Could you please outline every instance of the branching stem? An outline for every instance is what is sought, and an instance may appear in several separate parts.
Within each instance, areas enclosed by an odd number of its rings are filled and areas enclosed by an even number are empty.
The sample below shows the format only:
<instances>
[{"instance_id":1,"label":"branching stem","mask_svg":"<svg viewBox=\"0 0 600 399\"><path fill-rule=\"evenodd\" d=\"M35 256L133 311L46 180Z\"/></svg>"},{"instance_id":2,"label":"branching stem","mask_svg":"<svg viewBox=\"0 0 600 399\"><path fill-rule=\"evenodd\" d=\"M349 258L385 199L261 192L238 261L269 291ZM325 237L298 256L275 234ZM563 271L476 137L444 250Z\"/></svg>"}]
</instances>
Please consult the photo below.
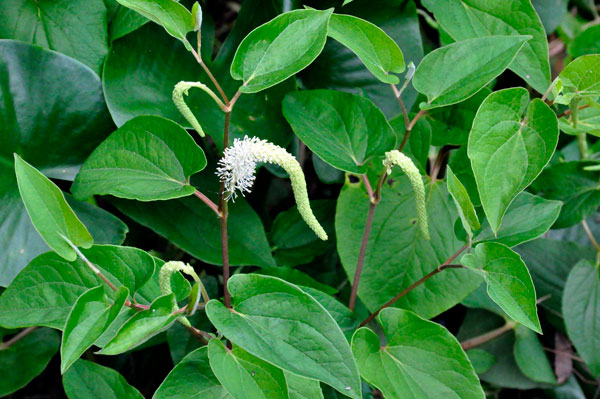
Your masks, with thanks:
<instances>
[{"instance_id":1,"label":"branching stem","mask_svg":"<svg viewBox=\"0 0 600 399\"><path fill-rule=\"evenodd\" d=\"M475 347L479 346L492 340L514 329L517 323L511 321L507 321L503 326L476 337L471 338L461 343L461 347L466 351Z\"/></svg>"},{"instance_id":2,"label":"branching stem","mask_svg":"<svg viewBox=\"0 0 600 399\"><path fill-rule=\"evenodd\" d=\"M18 342L20 340L28 335L38 328L37 326L32 326L34 327L29 327L21 331L8 340L0 343L0 351L7 349L11 346Z\"/></svg>"}]
</instances>

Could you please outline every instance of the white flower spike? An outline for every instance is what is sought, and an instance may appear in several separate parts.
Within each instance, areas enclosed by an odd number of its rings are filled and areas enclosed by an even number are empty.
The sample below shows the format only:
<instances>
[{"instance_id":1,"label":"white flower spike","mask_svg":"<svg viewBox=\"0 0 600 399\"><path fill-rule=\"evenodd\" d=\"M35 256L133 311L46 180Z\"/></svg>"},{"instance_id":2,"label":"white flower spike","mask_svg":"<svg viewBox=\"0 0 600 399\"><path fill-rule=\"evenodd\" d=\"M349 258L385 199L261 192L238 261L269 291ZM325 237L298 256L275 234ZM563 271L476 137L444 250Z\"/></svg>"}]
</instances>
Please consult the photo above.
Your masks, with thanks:
<instances>
[{"instance_id":1,"label":"white flower spike","mask_svg":"<svg viewBox=\"0 0 600 399\"><path fill-rule=\"evenodd\" d=\"M399 166L407 176L415 193L417 217L419 227L423 234L425 239L429 241L430 235L429 235L425 195L425 190L421 174L410 158L397 150L393 150L386 153L383 164L386 169L388 174L391 174L392 168L395 165Z\"/></svg>"},{"instance_id":2,"label":"white flower spike","mask_svg":"<svg viewBox=\"0 0 600 399\"><path fill-rule=\"evenodd\" d=\"M328 240L327 234L317 220L310 207L304 174L296 158L281 147L255 137L250 138L246 136L243 140L235 139L232 146L227 147L217 169L217 174L225 186L226 199L236 199L238 190L243 196L245 192L250 192L255 180L256 163L260 162L278 164L289 174L298 210L300 214L308 225L321 240Z\"/></svg>"}]
</instances>

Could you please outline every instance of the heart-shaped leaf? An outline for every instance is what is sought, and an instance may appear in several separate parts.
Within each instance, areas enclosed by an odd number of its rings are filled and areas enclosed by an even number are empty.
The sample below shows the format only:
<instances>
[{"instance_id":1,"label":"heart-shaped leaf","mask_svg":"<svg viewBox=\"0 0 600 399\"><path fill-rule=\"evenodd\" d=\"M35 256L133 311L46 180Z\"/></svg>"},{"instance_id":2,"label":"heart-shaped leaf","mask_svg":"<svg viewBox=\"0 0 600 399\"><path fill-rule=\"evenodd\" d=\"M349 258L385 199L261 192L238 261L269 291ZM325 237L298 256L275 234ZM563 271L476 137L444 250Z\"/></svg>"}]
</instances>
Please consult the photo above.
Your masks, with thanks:
<instances>
[{"instance_id":1,"label":"heart-shaped leaf","mask_svg":"<svg viewBox=\"0 0 600 399\"><path fill-rule=\"evenodd\" d=\"M468 156L471 162L483 208L494 233L498 232L504 214L512 201L522 191L538 176L549 161L557 145L559 132L555 113L541 100L535 99L530 102L527 90L523 88L511 88L492 93L484 101L477 112L469 138L468 147Z\"/></svg>"}]
</instances>

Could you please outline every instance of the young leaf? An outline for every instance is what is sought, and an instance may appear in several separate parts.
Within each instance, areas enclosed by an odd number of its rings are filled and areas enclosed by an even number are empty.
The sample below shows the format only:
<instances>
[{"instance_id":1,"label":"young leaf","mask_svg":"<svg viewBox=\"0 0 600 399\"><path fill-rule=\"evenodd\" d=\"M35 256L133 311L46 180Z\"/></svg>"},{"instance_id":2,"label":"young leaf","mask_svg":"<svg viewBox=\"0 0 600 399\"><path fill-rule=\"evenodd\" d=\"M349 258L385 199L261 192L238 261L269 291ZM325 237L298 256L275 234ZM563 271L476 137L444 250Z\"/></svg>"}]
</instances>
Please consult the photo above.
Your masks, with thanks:
<instances>
[{"instance_id":1,"label":"young leaf","mask_svg":"<svg viewBox=\"0 0 600 399\"><path fill-rule=\"evenodd\" d=\"M306 377L322 381L351 398L360 399L361 394L360 378L348 344L342 332L330 314L317 301L294 285L273 277L245 274L236 274L229 281L228 288L234 300L233 312L216 300L211 300L206 306L207 315L215 327L234 343L254 355L285 370Z\"/></svg>"},{"instance_id":2,"label":"young leaf","mask_svg":"<svg viewBox=\"0 0 600 399\"><path fill-rule=\"evenodd\" d=\"M527 90L523 88L511 88L492 93L482 104L474 120L468 143L468 152L483 207L493 232L497 233L507 208L516 196L528 186L540 173L552 157L558 141L558 125L555 113L541 100L535 99L530 102Z\"/></svg>"},{"instance_id":3,"label":"young leaf","mask_svg":"<svg viewBox=\"0 0 600 399\"><path fill-rule=\"evenodd\" d=\"M151 305L149 309L140 312L136 314L121 327L117 334L98 354L109 355L114 355L122 353L134 348L142 344L159 333L165 330L176 320L177 316L173 314L173 309L174 293L157 298Z\"/></svg>"},{"instance_id":4,"label":"young leaf","mask_svg":"<svg viewBox=\"0 0 600 399\"><path fill-rule=\"evenodd\" d=\"M52 358L58 351L60 343L60 339L57 332L53 330L40 328L28 334L7 348L0 350L0 373L3 377L0 380L0 397L4 397L24 387L37 376L42 373Z\"/></svg>"},{"instance_id":5,"label":"young leaf","mask_svg":"<svg viewBox=\"0 0 600 399\"><path fill-rule=\"evenodd\" d=\"M117 291L114 302L111 306L106 299L105 294L105 290L103 286L98 286L87 291L80 296L75 303L67 319L63 332L61 350L61 373L64 374L69 368L86 350L92 346L118 315L127 299L129 293L127 289L122 287Z\"/></svg>"},{"instance_id":6,"label":"young leaf","mask_svg":"<svg viewBox=\"0 0 600 399\"><path fill-rule=\"evenodd\" d=\"M195 26L195 19L189 11L182 5L172 0L116 0L123 6L133 10L154 22L162 26L169 34L182 42L189 51L192 47L186 38L186 34L194 30Z\"/></svg>"},{"instance_id":7,"label":"young leaf","mask_svg":"<svg viewBox=\"0 0 600 399\"><path fill-rule=\"evenodd\" d=\"M283 104L283 113L298 137L315 153L323 160L336 168L353 173L361 174L366 172L368 161L373 158L393 149L396 144L396 137L391 127L387 122L385 116L371 101L363 97L353 94L330 90L315 90L290 93L285 98Z\"/></svg>"},{"instance_id":8,"label":"young leaf","mask_svg":"<svg viewBox=\"0 0 600 399\"><path fill-rule=\"evenodd\" d=\"M109 194L117 197L147 201L162 200L192 195L196 190L190 185L189 180L191 175L203 169L206 165L206 159L203 151L183 128L174 122L155 116L141 116L131 120L109 136L87 159L77 176L71 190L77 199L85 199L96 194Z\"/></svg>"},{"instance_id":9,"label":"young leaf","mask_svg":"<svg viewBox=\"0 0 600 399\"><path fill-rule=\"evenodd\" d=\"M534 332L519 324L515 329L515 335L516 339L514 349L514 357L519 368L526 376L534 381L549 384L557 384L556 378L554 372L542 345Z\"/></svg>"},{"instance_id":10,"label":"young leaf","mask_svg":"<svg viewBox=\"0 0 600 399\"><path fill-rule=\"evenodd\" d=\"M550 84L550 69L548 55L548 44L545 31L539 18L529 0L514 0L497 2L486 0L449 0L445 1L431 0L424 0L424 4L435 16L438 23L456 40L460 42L468 39L493 35L512 35L519 34L532 36L518 53L514 60L509 67L540 93L544 93ZM550 5L544 4L544 9Z\"/></svg>"},{"instance_id":11,"label":"young leaf","mask_svg":"<svg viewBox=\"0 0 600 399\"><path fill-rule=\"evenodd\" d=\"M560 104L568 104L576 97L595 97L600 96L600 54L591 54L582 56L574 60L565 67L561 72L559 76L559 82L556 87L555 91L559 93L555 101Z\"/></svg>"},{"instance_id":12,"label":"young leaf","mask_svg":"<svg viewBox=\"0 0 600 399\"><path fill-rule=\"evenodd\" d=\"M51 249L67 260L73 261L77 258L77 254L68 241L74 245L89 249L93 243L93 239L87 229L75 214L66 201L63 193L57 186L35 168L23 160L16 154L14 154L16 175L20 193L28 213L34 226Z\"/></svg>"},{"instance_id":13,"label":"young leaf","mask_svg":"<svg viewBox=\"0 0 600 399\"><path fill-rule=\"evenodd\" d=\"M405 70L405 64L402 52L396 43L379 27L363 19L348 15L333 14L330 19L328 35L353 51L360 59L374 76L384 83L393 84L398 84L400 81L398 77L389 72L400 73Z\"/></svg>"},{"instance_id":14,"label":"young leaf","mask_svg":"<svg viewBox=\"0 0 600 399\"><path fill-rule=\"evenodd\" d=\"M275 85L281 82L305 68L321 53L326 41L329 20L332 14L333 9L322 11L310 9L311 10L297 10L285 13L252 31L239 45L231 65L231 75L234 79L243 81L243 85L239 90L244 93L254 93Z\"/></svg>"},{"instance_id":15,"label":"young leaf","mask_svg":"<svg viewBox=\"0 0 600 399\"><path fill-rule=\"evenodd\" d=\"M592 106L578 111L577 125L575 126L572 116L565 116L559 119L559 127L562 132L572 135L577 135L581 133L585 133L600 137L600 107L592 105Z\"/></svg>"},{"instance_id":16,"label":"young leaf","mask_svg":"<svg viewBox=\"0 0 600 399\"><path fill-rule=\"evenodd\" d=\"M427 96L427 103L421 103L421 109L429 109L453 104L463 101L475 94L499 75L508 67L530 36L487 36L458 42L439 48L426 55L418 66L413 79L413 85L417 91Z\"/></svg>"},{"instance_id":17,"label":"young leaf","mask_svg":"<svg viewBox=\"0 0 600 399\"><path fill-rule=\"evenodd\" d=\"M537 313L536 296L535 289L528 270L519 255L503 244L489 242L480 244L475 249L473 253L463 256L461 264L482 274L486 281L488 294L493 301L501 307L504 312L513 319L536 332L541 333L541 328Z\"/></svg>"},{"instance_id":18,"label":"young leaf","mask_svg":"<svg viewBox=\"0 0 600 399\"><path fill-rule=\"evenodd\" d=\"M433 322L427 321L408 311L400 309L386 308L377 316L388 343L383 347L376 333L366 327L357 330L352 339L352 350L357 361L362 376L367 382L380 390L386 399L413 399L446 397L454 397L464 399L484 399L485 395L473 368L456 338L443 327Z\"/></svg>"},{"instance_id":19,"label":"young leaf","mask_svg":"<svg viewBox=\"0 0 600 399\"><path fill-rule=\"evenodd\" d=\"M176 365L159 387L153 397L153 399L233 399L220 384L213 372L209 364L208 351L208 346L204 346L190 353Z\"/></svg>"},{"instance_id":20,"label":"young leaf","mask_svg":"<svg viewBox=\"0 0 600 399\"><path fill-rule=\"evenodd\" d=\"M472 230L479 230L481 226L477 216L477 214L466 190L464 186L452 171L449 166L447 169L447 188L455 203L459 213L463 226L469 235L472 235Z\"/></svg>"},{"instance_id":21,"label":"young leaf","mask_svg":"<svg viewBox=\"0 0 600 399\"><path fill-rule=\"evenodd\" d=\"M110 368L102 366L92 362L84 360L80 360L75 363L63 377L63 384L66 395L70 399L85 399L92 398L115 399L143 399L143 395L135 388L127 383L124 377L116 371Z\"/></svg>"},{"instance_id":22,"label":"young leaf","mask_svg":"<svg viewBox=\"0 0 600 399\"><path fill-rule=\"evenodd\" d=\"M208 345L208 353L211 368L225 389L236 399L288 399L286 380L282 370L252 355L237 346L231 350L227 349L219 339L212 339Z\"/></svg>"},{"instance_id":23,"label":"young leaf","mask_svg":"<svg viewBox=\"0 0 600 399\"><path fill-rule=\"evenodd\" d=\"M563 295L562 310L568 335L580 355L584 360L594 378L600 376L600 278L598 268L587 261L581 261L573 268L569 274Z\"/></svg>"}]
</instances>

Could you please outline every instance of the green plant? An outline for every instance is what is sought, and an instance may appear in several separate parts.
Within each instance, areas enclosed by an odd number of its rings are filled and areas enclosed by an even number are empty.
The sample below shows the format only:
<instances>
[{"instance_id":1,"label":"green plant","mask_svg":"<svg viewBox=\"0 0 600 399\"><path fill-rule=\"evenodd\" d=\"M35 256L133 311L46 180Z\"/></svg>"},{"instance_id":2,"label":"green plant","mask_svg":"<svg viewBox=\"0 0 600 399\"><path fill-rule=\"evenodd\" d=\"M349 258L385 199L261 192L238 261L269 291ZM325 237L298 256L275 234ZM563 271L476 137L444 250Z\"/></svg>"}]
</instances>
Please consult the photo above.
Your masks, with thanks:
<instances>
[{"instance_id":1,"label":"green plant","mask_svg":"<svg viewBox=\"0 0 600 399\"><path fill-rule=\"evenodd\" d=\"M0 12L0 169L0 236L4 246L0 261L0 316L0 373L0 396L12 395L42 373L59 348L63 390L69 398L231 398L238 399L399 398L460 398L511 397L514 388L536 398L597 397L600 373L600 248L595 214L600 202L600 54L597 7L580 0L581 14L565 14L567 2L468 0L385 0L375 7L366 0L296 4L245 0L231 29L224 4L163 0L72 0L67 7L63 2L9 0Z\"/></svg>"}]
</instances>

